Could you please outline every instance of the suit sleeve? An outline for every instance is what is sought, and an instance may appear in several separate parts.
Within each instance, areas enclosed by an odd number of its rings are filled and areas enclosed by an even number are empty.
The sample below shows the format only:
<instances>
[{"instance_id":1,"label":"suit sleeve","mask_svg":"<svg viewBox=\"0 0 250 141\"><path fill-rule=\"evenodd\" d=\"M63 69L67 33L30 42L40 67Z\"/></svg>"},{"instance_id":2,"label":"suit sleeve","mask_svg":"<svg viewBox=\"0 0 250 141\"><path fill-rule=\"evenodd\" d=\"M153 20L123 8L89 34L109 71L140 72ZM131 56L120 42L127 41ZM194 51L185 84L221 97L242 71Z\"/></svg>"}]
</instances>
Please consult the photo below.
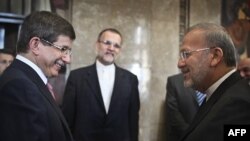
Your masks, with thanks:
<instances>
[{"instance_id":1,"label":"suit sleeve","mask_svg":"<svg viewBox=\"0 0 250 141\"><path fill-rule=\"evenodd\" d=\"M47 114L47 110L44 104L41 100L41 93L37 86L33 84L33 82L21 79L17 79L12 81L11 81L6 85L1 88L0 95L0 140L3 141L46 141L50 140L50 131Z\"/></svg>"},{"instance_id":2,"label":"suit sleeve","mask_svg":"<svg viewBox=\"0 0 250 141\"><path fill-rule=\"evenodd\" d=\"M168 78L167 82L167 86L166 88L167 92L166 101L166 112L167 124L167 139L170 140L175 140L175 138L178 138L183 131L187 128L188 124L185 120L180 110L179 111L178 98L178 94L177 96L178 91L176 89L178 88L174 85L177 83L174 83L172 79Z\"/></svg>"},{"instance_id":3,"label":"suit sleeve","mask_svg":"<svg viewBox=\"0 0 250 141\"><path fill-rule=\"evenodd\" d=\"M130 104L130 113L129 117L130 121L130 129L131 141L138 141L139 122L139 116L140 102L139 95L138 84L138 80L136 76L132 81L133 81L132 84L132 94Z\"/></svg>"},{"instance_id":4,"label":"suit sleeve","mask_svg":"<svg viewBox=\"0 0 250 141\"><path fill-rule=\"evenodd\" d=\"M76 100L75 102L76 92L76 88L75 81L76 81L73 76L74 75L70 74L66 84L64 95L62 106L62 111L68 123L69 127L73 133L74 126L75 112Z\"/></svg>"}]
</instances>

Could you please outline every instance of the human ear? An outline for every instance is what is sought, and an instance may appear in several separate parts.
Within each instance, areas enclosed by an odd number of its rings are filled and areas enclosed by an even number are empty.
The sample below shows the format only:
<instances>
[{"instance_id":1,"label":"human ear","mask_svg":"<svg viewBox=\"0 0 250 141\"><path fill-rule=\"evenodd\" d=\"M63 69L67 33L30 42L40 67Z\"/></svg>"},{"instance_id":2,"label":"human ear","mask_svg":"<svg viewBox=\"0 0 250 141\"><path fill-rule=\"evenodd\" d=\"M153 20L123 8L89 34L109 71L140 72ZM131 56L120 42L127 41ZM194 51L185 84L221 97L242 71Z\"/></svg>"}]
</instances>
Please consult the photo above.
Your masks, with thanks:
<instances>
[{"instance_id":1,"label":"human ear","mask_svg":"<svg viewBox=\"0 0 250 141\"><path fill-rule=\"evenodd\" d=\"M39 45L40 39L37 37L32 37L29 42L29 48L31 51L32 52L36 55L40 54L39 53Z\"/></svg>"},{"instance_id":2,"label":"human ear","mask_svg":"<svg viewBox=\"0 0 250 141\"><path fill-rule=\"evenodd\" d=\"M223 52L221 48L217 47L215 47L214 49L213 47L212 53L212 57L211 66L213 67L217 65L222 61L223 57Z\"/></svg>"}]
</instances>

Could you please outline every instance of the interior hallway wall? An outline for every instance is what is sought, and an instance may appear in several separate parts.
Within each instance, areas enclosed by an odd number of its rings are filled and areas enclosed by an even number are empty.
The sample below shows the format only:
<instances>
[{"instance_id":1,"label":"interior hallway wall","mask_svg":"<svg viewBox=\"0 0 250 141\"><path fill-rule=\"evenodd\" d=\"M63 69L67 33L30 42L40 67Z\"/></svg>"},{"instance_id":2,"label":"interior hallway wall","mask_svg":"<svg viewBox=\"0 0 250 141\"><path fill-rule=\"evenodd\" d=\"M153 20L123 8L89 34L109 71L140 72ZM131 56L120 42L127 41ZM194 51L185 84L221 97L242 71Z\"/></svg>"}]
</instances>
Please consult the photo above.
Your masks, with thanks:
<instances>
[{"instance_id":1,"label":"interior hallway wall","mask_svg":"<svg viewBox=\"0 0 250 141\"><path fill-rule=\"evenodd\" d=\"M117 60L117 64L131 71L138 76L141 102L140 117L140 129L139 133L140 141L165 141L165 119L164 105L166 94L166 81L168 76L178 73L177 63L178 59L179 43L179 0L95 0L73 0L72 23L75 28L77 37L73 47L72 63L70 67L71 70L91 64L95 61L95 52L94 45L98 34L103 28L112 27L117 28L123 34L124 42L121 54ZM210 1L202 0L191 0L190 16L191 20L190 24L194 24L198 22L202 21L219 22L219 13L220 3L215 0Z\"/></svg>"}]
</instances>

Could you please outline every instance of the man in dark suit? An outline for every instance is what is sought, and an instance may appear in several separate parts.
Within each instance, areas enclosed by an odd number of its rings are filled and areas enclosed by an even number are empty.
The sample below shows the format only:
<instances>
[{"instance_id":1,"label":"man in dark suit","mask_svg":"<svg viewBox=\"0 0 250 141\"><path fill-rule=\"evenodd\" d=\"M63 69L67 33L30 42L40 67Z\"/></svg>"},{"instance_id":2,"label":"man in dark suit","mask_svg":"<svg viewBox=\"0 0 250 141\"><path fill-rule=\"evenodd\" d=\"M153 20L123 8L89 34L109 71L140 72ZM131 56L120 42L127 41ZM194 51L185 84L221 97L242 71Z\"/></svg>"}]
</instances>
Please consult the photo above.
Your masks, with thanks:
<instances>
[{"instance_id":1,"label":"man in dark suit","mask_svg":"<svg viewBox=\"0 0 250 141\"><path fill-rule=\"evenodd\" d=\"M96 48L97 56L94 64L86 67L75 70L71 72L67 81L63 103L63 112L68 122L74 137L76 141L138 141L138 129L139 111L140 105L138 87L138 80L136 76L130 72L117 66L114 62L121 49L122 40L122 36L120 32L112 28L108 28L101 31L96 42Z\"/></svg>"},{"instance_id":2,"label":"man in dark suit","mask_svg":"<svg viewBox=\"0 0 250 141\"><path fill-rule=\"evenodd\" d=\"M73 139L67 124L60 110L57 106L53 97L53 92L48 89L46 85L48 78L57 76L59 71L62 67L70 62L70 56L72 43L75 38L75 33L71 24L61 17L55 14L48 12L43 11L39 12L35 12L29 15L25 18L21 28L17 45L17 55L14 61L4 72L0 79L0 140L3 141L73 141Z\"/></svg>"},{"instance_id":3,"label":"man in dark suit","mask_svg":"<svg viewBox=\"0 0 250 141\"><path fill-rule=\"evenodd\" d=\"M166 90L167 88L166 103L166 117L167 133L166 138L167 136L167 141L178 141L191 122L195 115L198 110L199 107L195 90L194 90L190 88L185 88L183 82L184 82L183 78L184 79L182 74L179 74L168 77L167 81L167 85Z\"/></svg>"},{"instance_id":4,"label":"man in dark suit","mask_svg":"<svg viewBox=\"0 0 250 141\"><path fill-rule=\"evenodd\" d=\"M180 50L180 58L178 62L178 66L184 75L184 85L187 87L191 87L206 94L206 101L199 109L193 121L185 132L180 141L196 141L200 140L205 141L223 141L224 134L229 134L224 132L224 125L231 124L235 124L239 125L244 124L250 124L250 88L247 81L241 77L239 73L236 70L236 53L234 45L230 37L222 26L210 23L202 23L191 27L185 35Z\"/></svg>"}]
</instances>

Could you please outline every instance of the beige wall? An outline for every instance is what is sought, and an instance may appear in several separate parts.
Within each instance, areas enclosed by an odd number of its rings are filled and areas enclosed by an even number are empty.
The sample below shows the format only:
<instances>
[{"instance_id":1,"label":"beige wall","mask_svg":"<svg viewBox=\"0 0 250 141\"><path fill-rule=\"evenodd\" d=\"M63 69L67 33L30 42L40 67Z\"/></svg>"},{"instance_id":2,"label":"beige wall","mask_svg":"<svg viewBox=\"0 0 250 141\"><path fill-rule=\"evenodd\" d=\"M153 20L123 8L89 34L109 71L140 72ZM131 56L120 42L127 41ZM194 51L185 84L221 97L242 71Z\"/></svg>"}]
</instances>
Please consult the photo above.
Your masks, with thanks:
<instances>
[{"instance_id":1,"label":"beige wall","mask_svg":"<svg viewBox=\"0 0 250 141\"><path fill-rule=\"evenodd\" d=\"M179 32L179 0L92 0L73 0L72 22L77 34L77 38L74 43L71 70L77 68L88 65L93 63L95 58L94 44L98 34L103 28L112 27L116 28L121 31L124 37L124 46L117 62L117 64L133 72L138 76L141 102L140 117L140 141L164 141L165 137L164 135L165 127L164 104L166 93L166 81L167 77L178 72L176 65L178 60ZM191 6L190 13L191 25L202 21L206 21L219 23L220 17L220 2L217 0L208 1L204 0L191 0Z\"/></svg>"},{"instance_id":2,"label":"beige wall","mask_svg":"<svg viewBox=\"0 0 250 141\"><path fill-rule=\"evenodd\" d=\"M220 24L221 8L221 0L190 0L190 26L191 26L200 22L211 22L215 23Z\"/></svg>"}]
</instances>

